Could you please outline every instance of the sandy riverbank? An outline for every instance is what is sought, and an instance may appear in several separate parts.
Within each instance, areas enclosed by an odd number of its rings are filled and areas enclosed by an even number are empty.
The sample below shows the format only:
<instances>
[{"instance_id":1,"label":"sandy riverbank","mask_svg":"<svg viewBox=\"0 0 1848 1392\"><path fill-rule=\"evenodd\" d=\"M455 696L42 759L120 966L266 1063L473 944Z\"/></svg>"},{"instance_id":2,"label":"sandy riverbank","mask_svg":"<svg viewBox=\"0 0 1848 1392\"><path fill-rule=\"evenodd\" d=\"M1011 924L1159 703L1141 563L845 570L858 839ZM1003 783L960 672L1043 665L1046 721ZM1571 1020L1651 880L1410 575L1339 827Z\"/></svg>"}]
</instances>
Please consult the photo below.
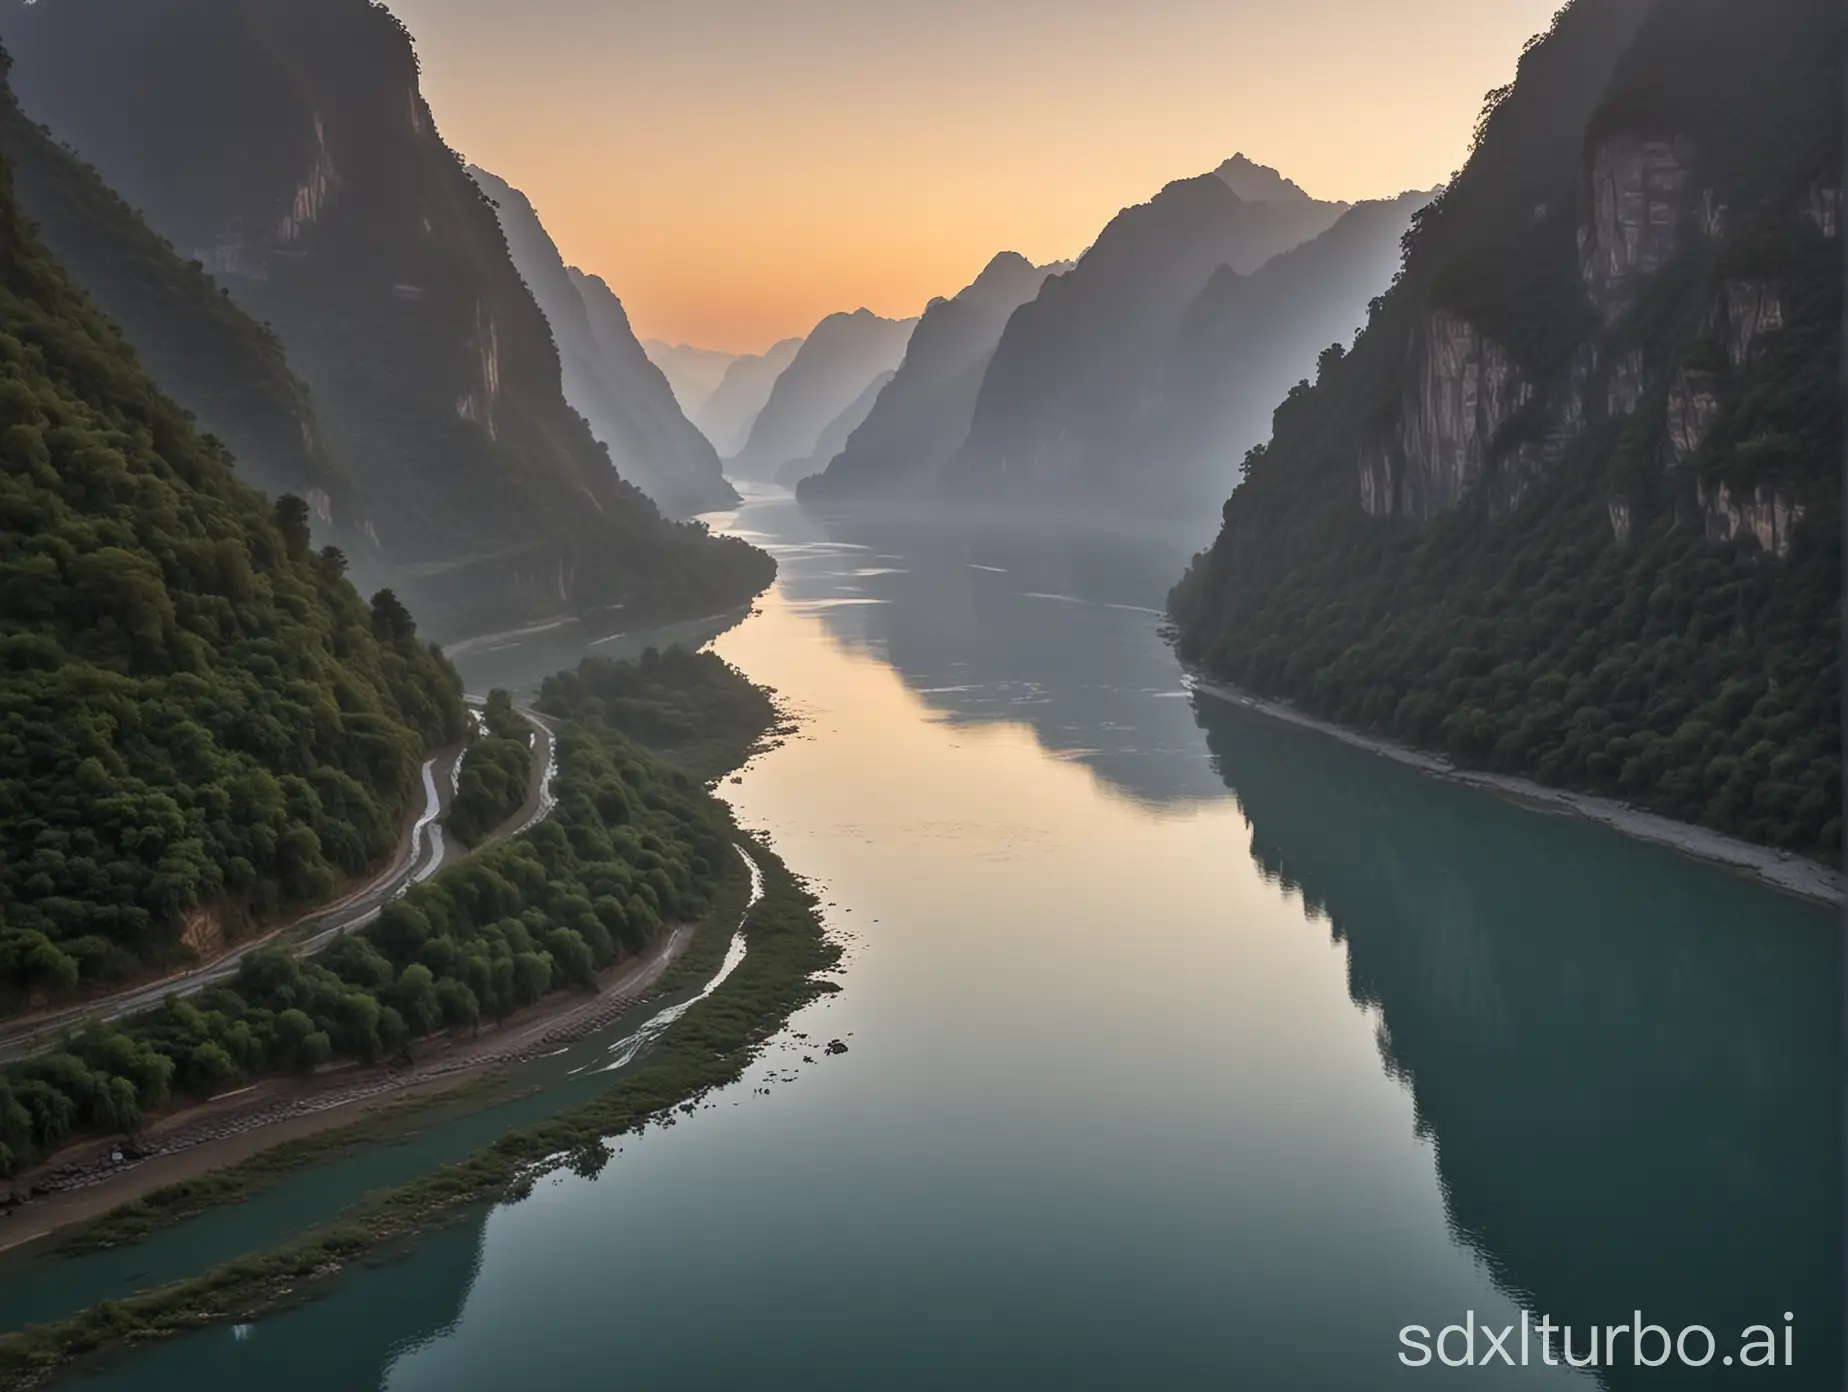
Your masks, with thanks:
<instances>
[{"instance_id":1,"label":"sandy riverbank","mask_svg":"<svg viewBox=\"0 0 1848 1392\"><path fill-rule=\"evenodd\" d=\"M1752 875L1785 892L1838 906L1848 897L1848 876L1820 863L1646 811L1612 799L1550 787L1522 778L1457 767L1441 756L1311 717L1285 704L1264 700L1191 671L1187 677L1191 689L1285 722L1326 734L1354 747L1395 760L1433 776L1480 789L1538 808L1585 817L1632 837Z\"/></svg>"},{"instance_id":2,"label":"sandy riverbank","mask_svg":"<svg viewBox=\"0 0 1848 1392\"><path fill-rule=\"evenodd\" d=\"M99 1141L68 1148L34 1171L13 1180L14 1193L23 1193L62 1174L69 1186L28 1200L0 1218L0 1252L34 1242L166 1187L230 1166L274 1145L353 1123L406 1103L452 1091L493 1069L548 1053L609 1024L640 1003L693 938L693 926L681 924L644 957L614 965L601 976L597 993L560 992L478 1034L430 1040L410 1066L341 1068L310 1079L272 1079L237 1093L170 1113L149 1126L136 1142L145 1157L116 1167L104 1164L114 1141Z\"/></svg>"}]
</instances>

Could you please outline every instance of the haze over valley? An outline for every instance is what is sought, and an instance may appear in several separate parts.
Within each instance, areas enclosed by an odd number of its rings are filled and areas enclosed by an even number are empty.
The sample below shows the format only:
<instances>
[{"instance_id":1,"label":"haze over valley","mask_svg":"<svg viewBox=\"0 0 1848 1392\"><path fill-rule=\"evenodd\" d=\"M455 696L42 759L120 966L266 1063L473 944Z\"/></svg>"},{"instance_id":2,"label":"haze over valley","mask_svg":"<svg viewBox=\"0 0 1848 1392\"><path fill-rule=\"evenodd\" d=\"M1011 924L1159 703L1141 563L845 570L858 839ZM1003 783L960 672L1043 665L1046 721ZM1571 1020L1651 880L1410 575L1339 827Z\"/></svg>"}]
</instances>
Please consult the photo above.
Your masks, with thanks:
<instances>
[{"instance_id":1,"label":"haze over valley","mask_svg":"<svg viewBox=\"0 0 1848 1392\"><path fill-rule=\"evenodd\" d=\"M1843 9L1837 0L1514 0L1504 5L1148 1L646 6L635 0L0 0L0 1389L760 1387L1410 1389L1438 1365L1490 1387L1842 1386L1844 1013L1841 613Z\"/></svg>"}]
</instances>

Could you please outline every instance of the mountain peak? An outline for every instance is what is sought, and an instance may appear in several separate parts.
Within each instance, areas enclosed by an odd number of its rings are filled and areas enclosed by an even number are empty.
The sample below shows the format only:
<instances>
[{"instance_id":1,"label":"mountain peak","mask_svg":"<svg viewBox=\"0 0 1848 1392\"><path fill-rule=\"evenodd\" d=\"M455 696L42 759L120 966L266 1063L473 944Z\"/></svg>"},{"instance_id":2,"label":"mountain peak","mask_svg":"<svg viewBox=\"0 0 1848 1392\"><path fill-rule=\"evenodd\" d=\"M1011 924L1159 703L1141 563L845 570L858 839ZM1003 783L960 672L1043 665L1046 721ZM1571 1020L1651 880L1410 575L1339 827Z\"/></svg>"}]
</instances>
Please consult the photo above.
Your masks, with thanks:
<instances>
[{"instance_id":1,"label":"mountain peak","mask_svg":"<svg viewBox=\"0 0 1848 1392\"><path fill-rule=\"evenodd\" d=\"M1310 196L1298 185L1273 168L1256 163L1241 153L1235 154L1212 172L1243 200L1263 202L1310 201Z\"/></svg>"}]
</instances>

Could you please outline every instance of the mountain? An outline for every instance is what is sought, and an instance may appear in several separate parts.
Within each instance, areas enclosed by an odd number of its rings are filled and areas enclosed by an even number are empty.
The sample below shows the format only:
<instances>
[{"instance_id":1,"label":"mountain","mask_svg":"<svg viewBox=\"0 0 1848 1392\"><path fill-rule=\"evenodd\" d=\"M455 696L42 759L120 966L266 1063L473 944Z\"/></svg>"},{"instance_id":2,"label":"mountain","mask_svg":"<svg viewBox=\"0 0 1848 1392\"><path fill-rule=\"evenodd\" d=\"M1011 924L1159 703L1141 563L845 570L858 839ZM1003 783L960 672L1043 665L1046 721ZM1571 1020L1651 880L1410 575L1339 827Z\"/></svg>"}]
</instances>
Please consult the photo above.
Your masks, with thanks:
<instances>
[{"instance_id":1,"label":"mountain","mask_svg":"<svg viewBox=\"0 0 1848 1392\"><path fill-rule=\"evenodd\" d=\"M389 591L362 602L336 549L311 550L306 504L292 495L273 504L237 478L222 444L198 434L184 411L157 389L124 339L50 256L14 198L10 161L0 160L0 338L7 428L0 435L0 593L0 790L9 854L0 859L0 1010L5 1012L207 952L246 924L321 899L389 854L428 747L462 738L460 681Z\"/></svg>"},{"instance_id":2,"label":"mountain","mask_svg":"<svg viewBox=\"0 0 1848 1392\"><path fill-rule=\"evenodd\" d=\"M695 424L711 441L723 460L742 450L759 413L768 400L778 378L796 356L804 341L800 336L779 341L761 355L741 355L729 365L718 386L692 416Z\"/></svg>"},{"instance_id":3,"label":"mountain","mask_svg":"<svg viewBox=\"0 0 1848 1392\"><path fill-rule=\"evenodd\" d=\"M1255 163L1242 153L1236 153L1212 172L1242 200L1252 202L1276 202L1306 204L1314 201L1302 188L1273 168Z\"/></svg>"},{"instance_id":4,"label":"mountain","mask_svg":"<svg viewBox=\"0 0 1848 1392\"><path fill-rule=\"evenodd\" d=\"M1182 654L1220 678L1466 762L1609 794L1674 817L1833 861L1840 857L1840 612L1842 8L1832 1L1575 0L1522 56L1514 85L1492 96L1466 168L1414 222L1402 271L1355 344L1278 407L1272 437L1224 508L1224 528L1170 597Z\"/></svg>"},{"instance_id":5,"label":"mountain","mask_svg":"<svg viewBox=\"0 0 1848 1392\"><path fill-rule=\"evenodd\" d=\"M25 117L9 89L0 90L0 151L12 166L15 196L50 251L128 338L151 377L230 450L244 478L269 493L293 492L306 498L320 530L349 548L363 535L349 476L328 454L306 388L293 374L274 335L239 309L199 265L185 261L86 165Z\"/></svg>"},{"instance_id":6,"label":"mountain","mask_svg":"<svg viewBox=\"0 0 1848 1392\"><path fill-rule=\"evenodd\" d=\"M716 452L683 415L662 372L648 359L632 331L620 301L602 280L567 267L526 195L489 172L471 165L467 172L494 205L512 260L549 324L561 363L564 398L588 423L622 477L639 487L669 516L684 516L737 502L737 495L723 478Z\"/></svg>"},{"instance_id":7,"label":"mountain","mask_svg":"<svg viewBox=\"0 0 1848 1392\"><path fill-rule=\"evenodd\" d=\"M1318 356L1332 344L1344 349L1366 320L1370 300L1388 287L1401 261L1401 240L1416 212L1431 201L1432 192L1412 192L1395 199L1357 203L1320 236L1273 258L1248 276L1221 265L1186 310L1131 436L1137 486L1146 502L1179 514L1213 516L1238 479L1238 466L1248 450L1269 438L1272 408L1298 380L1315 376Z\"/></svg>"},{"instance_id":8,"label":"mountain","mask_svg":"<svg viewBox=\"0 0 1848 1392\"><path fill-rule=\"evenodd\" d=\"M776 482L792 488L825 468L843 449L851 436L870 416L883 392L896 376L895 370L888 370L875 377L854 401L847 406L822 432L811 455L802 459L790 461L777 470Z\"/></svg>"},{"instance_id":9,"label":"mountain","mask_svg":"<svg viewBox=\"0 0 1848 1392\"><path fill-rule=\"evenodd\" d=\"M805 501L927 491L935 486L939 472L966 439L983 377L1012 312L1038 294L1047 277L1070 269L1069 263L1036 268L1018 253L1005 252L995 256L974 282L952 298L933 301L917 324L890 388L881 393L871 412L822 473L804 482L799 491Z\"/></svg>"},{"instance_id":10,"label":"mountain","mask_svg":"<svg viewBox=\"0 0 1848 1392\"><path fill-rule=\"evenodd\" d=\"M152 0L124 9L106 0L65 0L0 9L23 107L76 147L184 255L200 261L244 310L273 328L294 368L309 385L330 453L349 462L371 542L352 553L356 574L391 578L430 626L449 634L622 606L626 620L699 614L741 604L769 581L772 563L746 546L664 523L652 503L611 469L608 454L566 402L552 332L511 260L496 214L441 138L419 89L416 56L400 22L366 0Z\"/></svg>"},{"instance_id":11,"label":"mountain","mask_svg":"<svg viewBox=\"0 0 1848 1392\"><path fill-rule=\"evenodd\" d=\"M715 391L731 365L740 355L683 344L670 344L658 339L642 340L642 346L649 358L665 375L682 410L690 419Z\"/></svg>"},{"instance_id":12,"label":"mountain","mask_svg":"<svg viewBox=\"0 0 1848 1392\"><path fill-rule=\"evenodd\" d=\"M775 383L742 448L729 462L729 470L735 477L774 477L778 468L792 460L808 459L816 450L822 431L858 398L875 377L898 368L916 319L888 320L864 309L829 315L817 324Z\"/></svg>"},{"instance_id":13,"label":"mountain","mask_svg":"<svg viewBox=\"0 0 1848 1392\"><path fill-rule=\"evenodd\" d=\"M1137 495L1137 478L1126 465L1131 423L1146 409L1155 368L1164 360L1183 313L1221 264L1243 273L1328 228L1347 208L1304 198L1253 202L1240 197L1223 178L1208 174L1170 184L1149 202L1120 212L1070 272L1049 279L1009 320L981 383L967 440L945 469L943 489L954 497L1006 497L1035 502L1056 499L1064 506L1115 505Z\"/></svg>"}]
</instances>

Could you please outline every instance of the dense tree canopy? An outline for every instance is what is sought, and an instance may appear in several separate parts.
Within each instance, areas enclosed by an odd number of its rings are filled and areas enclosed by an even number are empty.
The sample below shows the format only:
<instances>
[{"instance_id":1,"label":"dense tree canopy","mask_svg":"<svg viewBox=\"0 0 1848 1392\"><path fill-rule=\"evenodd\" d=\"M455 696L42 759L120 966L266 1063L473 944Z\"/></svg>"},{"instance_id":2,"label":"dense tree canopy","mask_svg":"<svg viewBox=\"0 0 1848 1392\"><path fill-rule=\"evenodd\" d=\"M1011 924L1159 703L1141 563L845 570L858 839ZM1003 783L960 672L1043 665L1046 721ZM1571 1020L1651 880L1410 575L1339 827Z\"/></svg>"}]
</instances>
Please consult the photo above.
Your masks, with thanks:
<instances>
[{"instance_id":1,"label":"dense tree canopy","mask_svg":"<svg viewBox=\"0 0 1848 1392\"><path fill-rule=\"evenodd\" d=\"M387 853L426 748L461 736L458 679L387 594L367 606L348 583L340 552L310 550L305 504L289 496L272 505L234 477L230 458L150 382L122 338L56 266L16 207L9 178L0 180L0 820L7 852L0 864L0 1009L184 956L183 931L213 935L319 898Z\"/></svg>"},{"instance_id":2,"label":"dense tree canopy","mask_svg":"<svg viewBox=\"0 0 1848 1392\"><path fill-rule=\"evenodd\" d=\"M390 902L374 924L305 961L276 948L249 955L233 980L113 1027L85 1029L49 1053L0 1071L0 1174L31 1160L76 1132L134 1130L145 1112L176 1096L205 1097L240 1080L348 1059L366 1062L401 1054L426 1035L495 1022L557 990L594 988L598 972L648 947L664 926L705 914L725 875L737 872L728 810L688 772L669 712L679 690L688 715L728 710L731 716L697 747L703 757L718 758L722 740L735 765L775 716L766 695L713 655L650 653L641 664L589 661L546 704L559 720L554 814L526 833L469 855ZM524 724L500 692L488 720L489 730ZM648 694L636 705L590 695L592 690ZM663 732L665 749L649 750L650 731Z\"/></svg>"}]
</instances>

